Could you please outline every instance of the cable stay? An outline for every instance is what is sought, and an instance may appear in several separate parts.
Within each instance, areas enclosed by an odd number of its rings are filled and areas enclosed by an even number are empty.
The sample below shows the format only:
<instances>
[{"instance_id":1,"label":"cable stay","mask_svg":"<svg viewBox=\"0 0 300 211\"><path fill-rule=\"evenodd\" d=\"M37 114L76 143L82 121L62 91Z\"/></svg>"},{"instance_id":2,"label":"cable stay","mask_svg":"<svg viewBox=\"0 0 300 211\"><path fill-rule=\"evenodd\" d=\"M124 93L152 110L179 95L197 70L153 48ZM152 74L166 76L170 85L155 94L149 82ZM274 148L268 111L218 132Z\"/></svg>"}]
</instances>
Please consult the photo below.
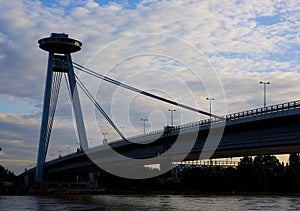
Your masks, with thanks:
<instances>
[{"instance_id":1,"label":"cable stay","mask_svg":"<svg viewBox=\"0 0 300 211\"><path fill-rule=\"evenodd\" d=\"M65 81L66 83L69 96L70 102L73 103L73 99L70 86L67 78L66 74L64 74Z\"/></svg>"},{"instance_id":2,"label":"cable stay","mask_svg":"<svg viewBox=\"0 0 300 211\"><path fill-rule=\"evenodd\" d=\"M77 81L79 86L83 91L85 94L96 107L100 112L106 119L113 128L120 136L123 140L127 141L127 139L126 139L118 128L106 113L102 108L100 105L88 90L80 80L76 74L75 75L76 81Z\"/></svg>"},{"instance_id":3,"label":"cable stay","mask_svg":"<svg viewBox=\"0 0 300 211\"><path fill-rule=\"evenodd\" d=\"M57 105L59 90L60 92L60 87L62 75L62 73L58 72L54 72L53 77L53 81L51 89L51 95L49 107L49 117L47 125L46 134L46 144L45 146L46 148L44 157L46 158L46 153L48 148L49 142L54 120L55 113Z\"/></svg>"},{"instance_id":4,"label":"cable stay","mask_svg":"<svg viewBox=\"0 0 300 211\"><path fill-rule=\"evenodd\" d=\"M150 93L131 86L118 81L98 73L87 68L74 62L73 63L75 68L86 73L103 80L116 85L130 90L149 97L168 103L185 109L192 111L212 117L217 118L221 120L224 120L224 117L223 117L209 113L205 111L191 107L187 105L182 104L168 99L155 95Z\"/></svg>"}]
</instances>

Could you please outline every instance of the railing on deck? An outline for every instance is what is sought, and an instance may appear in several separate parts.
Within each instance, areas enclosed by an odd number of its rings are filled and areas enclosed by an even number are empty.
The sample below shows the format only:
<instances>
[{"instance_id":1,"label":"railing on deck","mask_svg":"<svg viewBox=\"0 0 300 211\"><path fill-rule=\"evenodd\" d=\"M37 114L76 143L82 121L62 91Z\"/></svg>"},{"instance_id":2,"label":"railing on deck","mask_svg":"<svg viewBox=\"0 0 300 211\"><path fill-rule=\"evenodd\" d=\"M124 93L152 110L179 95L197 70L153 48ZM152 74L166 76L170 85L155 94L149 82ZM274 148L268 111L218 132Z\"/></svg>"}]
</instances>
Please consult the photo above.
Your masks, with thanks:
<instances>
[{"instance_id":1,"label":"railing on deck","mask_svg":"<svg viewBox=\"0 0 300 211\"><path fill-rule=\"evenodd\" d=\"M264 114L269 113L273 113L285 110L291 110L296 108L300 108L300 101L294 101L292 102L288 102L286 103L269 106L255 109L251 110L244 111L232 114L226 115L226 120L238 119L250 116L255 116Z\"/></svg>"}]
</instances>

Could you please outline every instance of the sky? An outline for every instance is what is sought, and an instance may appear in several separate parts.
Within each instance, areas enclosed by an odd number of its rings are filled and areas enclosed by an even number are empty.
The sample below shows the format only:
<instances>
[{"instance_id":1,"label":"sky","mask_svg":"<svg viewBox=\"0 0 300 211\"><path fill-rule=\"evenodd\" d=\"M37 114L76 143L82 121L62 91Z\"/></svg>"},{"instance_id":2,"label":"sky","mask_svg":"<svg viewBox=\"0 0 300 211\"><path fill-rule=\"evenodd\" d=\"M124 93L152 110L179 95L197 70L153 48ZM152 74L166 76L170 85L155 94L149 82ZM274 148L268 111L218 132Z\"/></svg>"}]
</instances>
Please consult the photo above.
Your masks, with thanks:
<instances>
[{"instance_id":1,"label":"sky","mask_svg":"<svg viewBox=\"0 0 300 211\"><path fill-rule=\"evenodd\" d=\"M65 33L83 43L81 51L72 54L73 61L100 73L142 89L209 112L209 103L205 98L214 97L212 112L219 115L257 108L263 106L263 86L258 82L263 81L271 82L267 87L267 105L299 100L300 86L299 82L300 24L300 4L298 0L283 1L277 0L254 1L232 0L201 0L197 1L157 0L125 1L69 0L40 1L36 0L0 0L0 146L0 164L20 174L25 168L32 168L36 163L48 53L39 49L37 41L42 38L50 36L52 32ZM177 109L174 113L174 125L182 124L208 118L142 96L109 84L79 71L75 72L97 99L103 108L123 131L126 137L143 133L143 123L140 118L147 118L146 131L162 129L164 125L170 124L170 113L167 109ZM47 159L54 159L61 153L74 152L78 144L68 91L63 77ZM112 140L118 139L117 135L81 92L80 96L89 144L95 146L102 143L103 133L107 133L105 138Z\"/></svg>"}]
</instances>

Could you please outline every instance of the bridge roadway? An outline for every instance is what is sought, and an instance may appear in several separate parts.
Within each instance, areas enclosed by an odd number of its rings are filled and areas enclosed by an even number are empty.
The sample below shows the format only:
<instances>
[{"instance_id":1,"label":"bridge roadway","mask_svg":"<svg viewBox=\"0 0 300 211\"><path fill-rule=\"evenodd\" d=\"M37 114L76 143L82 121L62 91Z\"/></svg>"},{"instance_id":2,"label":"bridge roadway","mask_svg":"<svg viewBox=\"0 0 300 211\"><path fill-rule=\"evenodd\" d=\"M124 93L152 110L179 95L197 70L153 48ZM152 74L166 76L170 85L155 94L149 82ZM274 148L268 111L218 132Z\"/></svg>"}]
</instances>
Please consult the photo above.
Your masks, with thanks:
<instances>
[{"instance_id":1,"label":"bridge roadway","mask_svg":"<svg viewBox=\"0 0 300 211\"><path fill-rule=\"evenodd\" d=\"M198 137L190 152L184 160L193 160L198 159L203 148L210 128L221 129L225 124L225 128L220 142L211 158L218 158L239 157L249 155L272 154L286 154L294 152L300 152L300 101L296 101L286 103L230 114L225 116L224 120L217 119L205 120L147 133L142 135L129 138L128 141L116 141L108 144L111 148L125 156L137 159L151 158L163 153L171 147L179 136L184 137L179 140L183 148L188 142L193 141L192 137ZM85 170L89 171L95 167L95 165L84 152L80 151L45 163L45 174L51 174L68 170ZM110 165L116 162L123 162L112 157L110 153L107 153L107 145L103 145L90 149L87 153L94 158L100 158L102 163ZM170 157L175 157L182 152L178 150L172 153ZM214 150L214 146L210 147L205 148L206 151ZM99 157L93 157L93 155L102 155Z\"/></svg>"}]
</instances>

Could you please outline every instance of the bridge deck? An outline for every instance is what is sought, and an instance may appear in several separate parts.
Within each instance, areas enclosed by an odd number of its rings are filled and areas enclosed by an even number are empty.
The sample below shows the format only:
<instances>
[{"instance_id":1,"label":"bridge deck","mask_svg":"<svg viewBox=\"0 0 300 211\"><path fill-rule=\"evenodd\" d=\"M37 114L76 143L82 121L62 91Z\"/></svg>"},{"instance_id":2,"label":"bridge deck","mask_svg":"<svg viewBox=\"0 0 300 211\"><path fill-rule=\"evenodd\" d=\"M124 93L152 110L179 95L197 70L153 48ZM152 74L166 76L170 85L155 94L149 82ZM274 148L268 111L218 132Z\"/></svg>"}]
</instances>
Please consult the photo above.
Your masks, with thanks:
<instances>
[{"instance_id":1,"label":"bridge deck","mask_svg":"<svg viewBox=\"0 0 300 211\"><path fill-rule=\"evenodd\" d=\"M216 118L206 119L181 125L174 126L171 131L180 131L185 129L196 128L194 127L199 128L202 126L209 126L216 123L221 122L226 122L234 120L239 120L243 119L247 117L261 117L261 115L271 114L280 112L285 111L289 111L294 110L298 108L300 108L300 101L290 101L292 102L288 102L259 108L233 113L223 116L224 120ZM165 130L166 129L162 129L154 131L153 131L143 134L129 137L128 140L135 140L146 137L156 135L160 135L164 134ZM124 140L113 140L115 141L110 141L109 144L112 144L120 142L124 142Z\"/></svg>"},{"instance_id":2,"label":"bridge deck","mask_svg":"<svg viewBox=\"0 0 300 211\"><path fill-rule=\"evenodd\" d=\"M215 158L242 156L247 155L270 154L278 154L296 152L300 152L300 101L291 102L270 106L263 108L259 108L226 115L225 120L213 119L209 119L182 125L176 126L166 133L164 129L137 136L131 137L127 141L119 140L109 143L110 146L126 156L134 158L147 158L157 156L157 153L166 150L165 146L173 144L179 134L198 133L197 140L192 150L186 160L198 159L201 152L207 136L207 132L213 126L226 122L225 126L225 130L221 141L213 156ZM45 168L48 174L69 170L90 168L95 165L83 151L81 151L50 161L45 164ZM106 147L102 145L88 150L87 153L94 153L105 154ZM149 144L144 144L155 139L159 140ZM181 140L183 145L191 140L185 140ZM109 162L109 154L107 159Z\"/></svg>"}]
</instances>

